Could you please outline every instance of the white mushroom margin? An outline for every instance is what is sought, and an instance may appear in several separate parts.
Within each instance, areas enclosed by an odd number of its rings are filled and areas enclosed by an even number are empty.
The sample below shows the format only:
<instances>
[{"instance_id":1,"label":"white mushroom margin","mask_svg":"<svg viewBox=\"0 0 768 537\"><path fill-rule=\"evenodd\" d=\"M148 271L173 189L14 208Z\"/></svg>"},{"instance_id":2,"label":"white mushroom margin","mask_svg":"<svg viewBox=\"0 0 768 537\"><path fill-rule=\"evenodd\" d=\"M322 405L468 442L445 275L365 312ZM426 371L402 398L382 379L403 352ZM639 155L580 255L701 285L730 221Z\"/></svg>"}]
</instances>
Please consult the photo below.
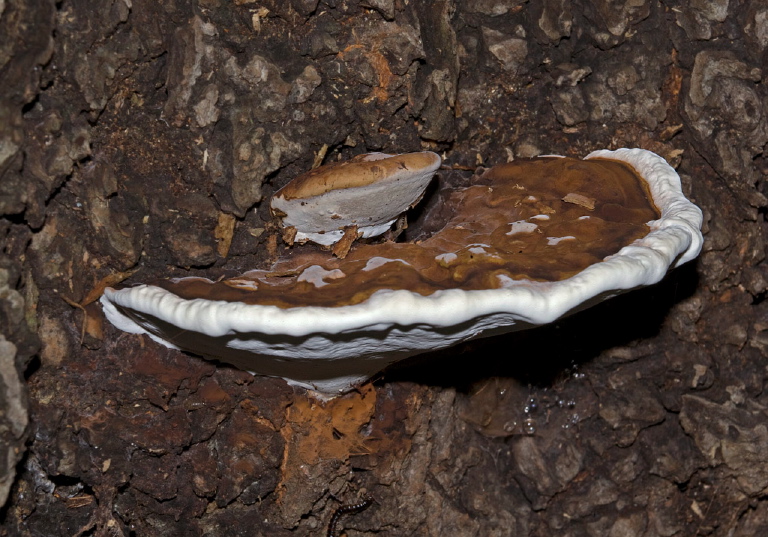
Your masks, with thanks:
<instances>
[{"instance_id":1,"label":"white mushroom margin","mask_svg":"<svg viewBox=\"0 0 768 537\"><path fill-rule=\"evenodd\" d=\"M519 281L505 278L500 289L466 291L458 289L438 291L427 297L407 290L379 291L361 304L337 307L304 307L284 308L201 299L185 300L157 286L144 285L118 290L107 288L101 300L106 316L118 329L137 334L145 333L163 345L226 361L254 373L283 377L291 384L313 389L325 396L342 394L393 362L423 352L445 348L465 340L549 323L572 311L582 309L621 292L659 282L671 268L696 258L702 248L702 211L683 196L679 175L663 158L639 148L595 151L585 158L604 158L628 162L645 180L662 217L649 223L651 233L570 278L556 282Z\"/></svg>"}]
</instances>

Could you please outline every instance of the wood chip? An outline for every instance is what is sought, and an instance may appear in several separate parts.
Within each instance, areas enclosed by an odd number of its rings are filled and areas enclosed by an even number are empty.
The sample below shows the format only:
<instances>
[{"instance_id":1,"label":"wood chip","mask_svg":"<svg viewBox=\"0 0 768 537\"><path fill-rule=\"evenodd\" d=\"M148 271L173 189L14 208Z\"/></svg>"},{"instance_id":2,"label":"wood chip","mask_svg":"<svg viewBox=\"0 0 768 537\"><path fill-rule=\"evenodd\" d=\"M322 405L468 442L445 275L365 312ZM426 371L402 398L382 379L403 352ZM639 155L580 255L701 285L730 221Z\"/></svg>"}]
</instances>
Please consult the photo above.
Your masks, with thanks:
<instances>
[{"instance_id":1,"label":"wood chip","mask_svg":"<svg viewBox=\"0 0 768 537\"><path fill-rule=\"evenodd\" d=\"M84 312L85 314L83 322L84 326L84 333L94 339L99 341L103 340L103 317L100 313L100 309L97 304L93 303L85 307Z\"/></svg>"},{"instance_id":2,"label":"wood chip","mask_svg":"<svg viewBox=\"0 0 768 537\"><path fill-rule=\"evenodd\" d=\"M315 169L321 166L324 160L326 155L329 148L329 144L324 144L320 149L315 156L311 169Z\"/></svg>"},{"instance_id":3,"label":"wood chip","mask_svg":"<svg viewBox=\"0 0 768 537\"><path fill-rule=\"evenodd\" d=\"M354 242L358 237L358 229L356 225L345 227L344 234L340 240L336 243L334 245L332 249L332 254L340 259L344 259L350 250Z\"/></svg>"},{"instance_id":4,"label":"wood chip","mask_svg":"<svg viewBox=\"0 0 768 537\"><path fill-rule=\"evenodd\" d=\"M282 236L283 241L289 246L293 246L297 233L297 228L293 226L288 226L283 229Z\"/></svg>"},{"instance_id":5,"label":"wood chip","mask_svg":"<svg viewBox=\"0 0 768 537\"><path fill-rule=\"evenodd\" d=\"M86 494L82 494L69 498L65 500L66 507L69 509L75 509L87 506L92 504L95 502L95 498L93 496Z\"/></svg>"},{"instance_id":6,"label":"wood chip","mask_svg":"<svg viewBox=\"0 0 768 537\"><path fill-rule=\"evenodd\" d=\"M221 212L219 215L218 222L214 232L215 238L217 242L217 252L222 258L226 258L231 245L236 222L236 218L230 214Z\"/></svg>"},{"instance_id":7,"label":"wood chip","mask_svg":"<svg viewBox=\"0 0 768 537\"><path fill-rule=\"evenodd\" d=\"M659 134L659 138L663 141L667 141L673 138L677 134L683 130L684 125L682 123L680 124L670 125L663 129L661 133Z\"/></svg>"},{"instance_id":8,"label":"wood chip","mask_svg":"<svg viewBox=\"0 0 768 537\"><path fill-rule=\"evenodd\" d=\"M562 201L573 204L578 205L585 208L589 210L594 210L595 206L595 200L581 194L575 193L570 193L562 198Z\"/></svg>"},{"instance_id":9,"label":"wood chip","mask_svg":"<svg viewBox=\"0 0 768 537\"><path fill-rule=\"evenodd\" d=\"M137 272L138 268L129 271L114 273L107 276L98 282L80 303L74 301L63 295L59 295L67 304L75 308L80 309L83 313L83 320L81 330L81 337L80 344L83 345L86 333L97 339L103 339L103 324L100 315L95 311L87 311L94 308L87 308L102 296L104 289L111 287L121 282Z\"/></svg>"},{"instance_id":10,"label":"wood chip","mask_svg":"<svg viewBox=\"0 0 768 537\"><path fill-rule=\"evenodd\" d=\"M95 285L85 298L78 304L81 306L86 306L94 302L99 299L107 287L112 287L123 281L137 272L139 269L133 269L128 271L113 273L108 275L98 282Z\"/></svg>"},{"instance_id":11,"label":"wood chip","mask_svg":"<svg viewBox=\"0 0 768 537\"><path fill-rule=\"evenodd\" d=\"M268 257L273 260L277 258L277 235L273 233L268 236L266 242L266 246Z\"/></svg>"}]
</instances>

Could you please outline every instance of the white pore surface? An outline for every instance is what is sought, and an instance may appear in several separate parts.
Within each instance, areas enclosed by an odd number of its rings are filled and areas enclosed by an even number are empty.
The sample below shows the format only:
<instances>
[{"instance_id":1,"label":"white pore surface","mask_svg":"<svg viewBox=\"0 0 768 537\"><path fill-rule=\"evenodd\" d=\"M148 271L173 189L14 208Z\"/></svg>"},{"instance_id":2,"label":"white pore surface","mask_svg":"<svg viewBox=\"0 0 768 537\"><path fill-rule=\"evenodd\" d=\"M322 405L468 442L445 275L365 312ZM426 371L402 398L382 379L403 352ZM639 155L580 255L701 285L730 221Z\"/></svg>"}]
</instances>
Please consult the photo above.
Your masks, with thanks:
<instances>
[{"instance_id":1,"label":"white pore surface","mask_svg":"<svg viewBox=\"0 0 768 537\"><path fill-rule=\"evenodd\" d=\"M406 290L380 291L361 304L334 308L320 307L282 308L202 299L185 300L159 287L144 285L118 290L106 289L101 301L108 319L117 327L130 333L146 333L163 344L221 360L256 373L282 377L292 384L307 387L326 395L336 395L354 387L394 361L423 352L440 349L474 337L491 335L548 323L572 311L583 308L624 291L659 282L670 268L696 258L702 246L702 211L683 196L679 176L661 157L640 148L596 151L585 158L601 157L629 162L646 181L662 217L649 223L651 233L568 279L557 282L536 282L505 279L501 289L466 291L460 289L440 291L426 297Z\"/></svg>"},{"instance_id":2,"label":"white pore surface","mask_svg":"<svg viewBox=\"0 0 768 537\"><path fill-rule=\"evenodd\" d=\"M286 215L282 220L284 226L293 226L297 230L296 241L308 240L325 245L335 244L343 235L343 228L356 224L363 238L373 237L385 233L399 216L420 199L441 162L438 157L432 166L418 170L402 170L387 178L368 185L351 188L335 189L320 195L307 198L289 199L274 197L271 202L272 207L279 210ZM380 160L394 155L378 153L369 154L365 161Z\"/></svg>"}]
</instances>

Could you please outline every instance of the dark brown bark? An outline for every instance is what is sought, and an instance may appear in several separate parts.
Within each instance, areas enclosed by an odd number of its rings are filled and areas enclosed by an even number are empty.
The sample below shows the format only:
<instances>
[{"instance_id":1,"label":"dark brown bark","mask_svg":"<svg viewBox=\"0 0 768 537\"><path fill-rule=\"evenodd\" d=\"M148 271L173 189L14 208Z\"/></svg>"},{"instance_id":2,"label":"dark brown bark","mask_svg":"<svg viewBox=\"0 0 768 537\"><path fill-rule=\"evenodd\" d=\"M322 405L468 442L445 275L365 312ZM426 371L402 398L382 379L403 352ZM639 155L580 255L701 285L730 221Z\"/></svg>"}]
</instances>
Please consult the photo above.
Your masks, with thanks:
<instances>
[{"instance_id":1,"label":"dark brown bark","mask_svg":"<svg viewBox=\"0 0 768 537\"><path fill-rule=\"evenodd\" d=\"M410 0L234 0L0 1L0 334L0 446L0 516L0 536L65 535L323 535L336 508L373 496L373 506L339 520L348 535L522 535L753 536L768 533L768 402L765 385L768 350L768 288L765 259L767 89L762 83L768 45L768 4L763 0L660 1L556 0ZM191 274L217 276L264 265L279 243L263 200L314 161L327 145L326 161L371 150L398 152L431 149L445 154L448 163L470 167L543 153L581 156L597 148L642 147L658 152L678 168L688 194L705 212L705 248L698 261L676 270L662 284L625 295L549 327L475 342L399 365L359 391L322 405L277 379L257 377L158 346L149 339L122 333L105 322L95 300L105 285ZM440 176L447 184L464 179L456 172ZM19 382L26 375L29 403Z\"/></svg>"}]
</instances>

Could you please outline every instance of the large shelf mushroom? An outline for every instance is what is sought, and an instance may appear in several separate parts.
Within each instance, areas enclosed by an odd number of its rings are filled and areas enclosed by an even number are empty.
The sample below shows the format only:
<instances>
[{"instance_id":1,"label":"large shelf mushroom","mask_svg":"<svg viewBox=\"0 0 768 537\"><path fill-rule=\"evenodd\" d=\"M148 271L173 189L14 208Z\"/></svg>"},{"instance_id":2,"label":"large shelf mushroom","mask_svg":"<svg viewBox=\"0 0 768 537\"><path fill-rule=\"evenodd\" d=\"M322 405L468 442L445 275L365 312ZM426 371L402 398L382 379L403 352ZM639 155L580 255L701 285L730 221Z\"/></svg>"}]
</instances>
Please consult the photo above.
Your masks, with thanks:
<instances>
[{"instance_id":1,"label":"large shelf mushroom","mask_svg":"<svg viewBox=\"0 0 768 537\"><path fill-rule=\"evenodd\" d=\"M289 383L309 388L327 397L345 392L395 361L423 352L444 348L472 338L541 325L619 293L660 281L669 269L695 258L701 249L701 211L683 196L679 176L660 156L637 148L593 152L583 160L555 157L518 161L490 168L469 187L452 192L446 204L453 212L441 229L421 241L356 244L343 260L321 251L291 252L268 270L252 270L237 277L215 282L201 278L183 278L105 291L102 301L108 319L119 328L132 333L145 333L163 344L227 362L252 372L286 378Z\"/></svg>"}]
</instances>

